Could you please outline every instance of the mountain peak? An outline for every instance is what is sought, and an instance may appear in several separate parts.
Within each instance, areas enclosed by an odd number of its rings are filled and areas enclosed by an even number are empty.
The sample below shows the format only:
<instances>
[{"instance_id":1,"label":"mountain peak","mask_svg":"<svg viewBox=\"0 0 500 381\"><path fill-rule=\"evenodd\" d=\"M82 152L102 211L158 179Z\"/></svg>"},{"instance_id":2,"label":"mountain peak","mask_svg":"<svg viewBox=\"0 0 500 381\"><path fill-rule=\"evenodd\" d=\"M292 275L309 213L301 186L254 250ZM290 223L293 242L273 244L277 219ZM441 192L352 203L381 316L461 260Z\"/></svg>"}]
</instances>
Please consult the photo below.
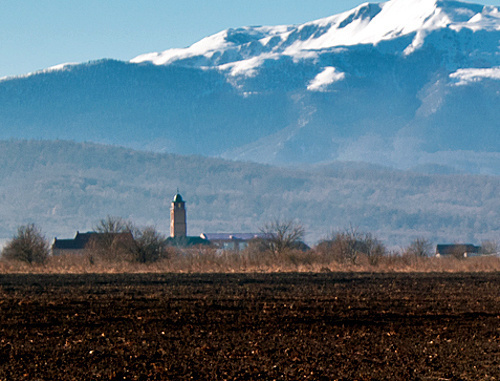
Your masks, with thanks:
<instances>
[{"instance_id":1,"label":"mountain peak","mask_svg":"<svg viewBox=\"0 0 500 381\"><path fill-rule=\"evenodd\" d=\"M210 155L272 163L313 163L333 160L364 161L403 168L434 163L485 173L499 173L500 156L498 105L500 101L500 8L456 1L430 0L392 0L381 3L366 3L346 12L299 25L255 26L228 29L207 37L185 49L174 49L139 57L132 63L106 60L70 66L60 66L22 78L0 80L0 134L4 137L88 140L177 153Z\"/></svg>"},{"instance_id":2,"label":"mountain peak","mask_svg":"<svg viewBox=\"0 0 500 381\"><path fill-rule=\"evenodd\" d=\"M139 56L130 61L134 63L148 62L158 65L163 65L175 62L182 65L205 67L217 66L223 69L231 69L233 73L242 73L241 67L250 68L247 74L265 59L274 59L281 54L291 56L295 59L308 58L315 58L314 52L337 47L365 44L376 45L380 42L414 34L413 42L403 53L409 54L421 47L427 34L438 29L447 28L457 31L466 28L475 31L482 29L493 30L500 30L500 8L449 0L391 0L383 3L365 3L347 12L313 21L301 25L258 27L245 27L226 30L205 38L185 49L172 49L159 53L152 53Z\"/></svg>"}]
</instances>

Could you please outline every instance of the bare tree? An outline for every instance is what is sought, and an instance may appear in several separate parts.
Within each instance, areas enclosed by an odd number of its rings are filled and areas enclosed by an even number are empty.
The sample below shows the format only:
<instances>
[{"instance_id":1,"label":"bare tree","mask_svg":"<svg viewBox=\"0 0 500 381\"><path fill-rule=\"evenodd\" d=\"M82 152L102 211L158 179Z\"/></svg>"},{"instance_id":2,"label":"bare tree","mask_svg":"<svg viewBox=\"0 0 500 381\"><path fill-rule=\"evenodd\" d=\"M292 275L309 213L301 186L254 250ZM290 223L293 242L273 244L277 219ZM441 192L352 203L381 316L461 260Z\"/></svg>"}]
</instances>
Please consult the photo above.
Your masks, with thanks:
<instances>
[{"instance_id":1,"label":"bare tree","mask_svg":"<svg viewBox=\"0 0 500 381\"><path fill-rule=\"evenodd\" d=\"M31 264L34 263L42 263L46 261L49 255L49 245L41 231L34 223L25 225L19 227L15 236L7 244L2 251L2 256L7 259L24 261Z\"/></svg>"},{"instance_id":2,"label":"bare tree","mask_svg":"<svg viewBox=\"0 0 500 381\"><path fill-rule=\"evenodd\" d=\"M381 259L386 253L386 248L377 238L373 237L371 233L366 233L363 237L361 242L364 247L363 251L368 260L369 264L373 266L378 265Z\"/></svg>"},{"instance_id":3,"label":"bare tree","mask_svg":"<svg viewBox=\"0 0 500 381\"><path fill-rule=\"evenodd\" d=\"M357 263L360 255L364 255L368 260L371 265L377 265L382 257L386 252L384 245L369 233L359 233L356 228L351 226L343 231L332 234L333 238L320 242L316 248L317 252L324 257L340 263L348 263L354 265Z\"/></svg>"},{"instance_id":4,"label":"bare tree","mask_svg":"<svg viewBox=\"0 0 500 381\"><path fill-rule=\"evenodd\" d=\"M105 219L100 220L94 228L94 232L98 233L86 248L87 253L90 261L93 262L95 257L110 261L116 261L129 260L131 255L131 248L133 245L132 224L120 217L107 216Z\"/></svg>"},{"instance_id":5,"label":"bare tree","mask_svg":"<svg viewBox=\"0 0 500 381\"><path fill-rule=\"evenodd\" d=\"M458 259L463 259L467 257L468 247L467 245L463 244L457 244L456 246L455 244L450 253L451 256Z\"/></svg>"},{"instance_id":6,"label":"bare tree","mask_svg":"<svg viewBox=\"0 0 500 381\"><path fill-rule=\"evenodd\" d=\"M94 228L95 232L103 234L109 234L124 233L130 231L131 225L129 222L120 217L108 216L105 218L100 220Z\"/></svg>"},{"instance_id":7,"label":"bare tree","mask_svg":"<svg viewBox=\"0 0 500 381\"><path fill-rule=\"evenodd\" d=\"M406 254L411 255L418 257L429 257L432 253L432 246L430 242L426 239L422 237L419 237L412 241L405 251Z\"/></svg>"},{"instance_id":8,"label":"bare tree","mask_svg":"<svg viewBox=\"0 0 500 381\"><path fill-rule=\"evenodd\" d=\"M94 231L98 234L93 241L89 243L87 250L90 262L94 261L94 256L110 261L132 261L142 263L148 263L156 261L166 254L166 237L161 234L153 227L149 226L142 229L135 226L130 222L118 217L107 216L105 219L100 220L94 228Z\"/></svg>"},{"instance_id":9,"label":"bare tree","mask_svg":"<svg viewBox=\"0 0 500 381\"><path fill-rule=\"evenodd\" d=\"M162 258L166 252L166 237L160 233L153 227L150 226L143 229L134 229L134 238L133 245L131 249L132 253L132 259L140 263L145 263L154 262Z\"/></svg>"},{"instance_id":10,"label":"bare tree","mask_svg":"<svg viewBox=\"0 0 500 381\"><path fill-rule=\"evenodd\" d=\"M351 227L343 232L337 233L334 240L335 246L339 251L340 257L343 261L349 262L352 264L356 264L358 256L358 252L357 248L359 239L359 233L353 228Z\"/></svg>"},{"instance_id":11,"label":"bare tree","mask_svg":"<svg viewBox=\"0 0 500 381\"><path fill-rule=\"evenodd\" d=\"M491 255L498 254L500 251L500 246L498 242L496 241L488 240L481 243L481 253L486 255L490 254Z\"/></svg>"},{"instance_id":12,"label":"bare tree","mask_svg":"<svg viewBox=\"0 0 500 381\"><path fill-rule=\"evenodd\" d=\"M261 228L261 232L265 235L264 243L270 251L277 254L281 254L288 250L300 248L305 234L305 230L301 225L289 220L285 221L281 221L277 219Z\"/></svg>"}]
</instances>

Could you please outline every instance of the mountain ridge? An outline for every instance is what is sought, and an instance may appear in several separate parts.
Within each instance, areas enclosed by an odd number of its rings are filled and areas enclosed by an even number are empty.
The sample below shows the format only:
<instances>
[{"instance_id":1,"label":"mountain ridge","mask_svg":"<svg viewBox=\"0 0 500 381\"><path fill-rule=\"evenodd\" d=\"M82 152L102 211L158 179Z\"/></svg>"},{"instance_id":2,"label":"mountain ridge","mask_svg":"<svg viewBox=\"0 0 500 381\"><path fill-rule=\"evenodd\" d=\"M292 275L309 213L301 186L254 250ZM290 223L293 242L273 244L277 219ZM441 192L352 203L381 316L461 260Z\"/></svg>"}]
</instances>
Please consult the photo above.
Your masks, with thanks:
<instances>
[{"instance_id":1,"label":"mountain ridge","mask_svg":"<svg viewBox=\"0 0 500 381\"><path fill-rule=\"evenodd\" d=\"M500 125L500 7L449 1L427 0L393 0L383 3L366 3L348 12L296 26L248 27L225 30L185 48L139 56L129 62L106 60L58 66L25 76L0 80L0 139L17 138L65 139L123 145L128 147L183 154L196 154L276 164L324 163L337 160L363 161L404 169L420 166L448 166L475 173L500 174L500 144L496 138Z\"/></svg>"},{"instance_id":2,"label":"mountain ridge","mask_svg":"<svg viewBox=\"0 0 500 381\"><path fill-rule=\"evenodd\" d=\"M160 53L148 53L134 58L129 62L136 63L150 62L159 66L179 61L186 65L201 66L217 66L224 70L237 57L244 61L249 58L254 58L262 48L262 53L273 53L289 55L299 59L314 58L315 51L361 44L369 44L376 45L382 41L391 40L416 33L411 43L402 52L409 54L422 45L427 34L435 30L447 28L457 31L467 29L474 31L483 30L499 30L500 7L488 6L448 0L392 0L381 3L364 3L350 11L295 26L291 25L248 27L224 30L214 35L207 37L185 49L170 49ZM228 54L217 54L223 51L227 52L231 48L239 49L240 56ZM305 53L301 56L302 51L310 52L310 56ZM234 76L236 70L232 68ZM263 59L272 58L268 56Z\"/></svg>"}]
</instances>

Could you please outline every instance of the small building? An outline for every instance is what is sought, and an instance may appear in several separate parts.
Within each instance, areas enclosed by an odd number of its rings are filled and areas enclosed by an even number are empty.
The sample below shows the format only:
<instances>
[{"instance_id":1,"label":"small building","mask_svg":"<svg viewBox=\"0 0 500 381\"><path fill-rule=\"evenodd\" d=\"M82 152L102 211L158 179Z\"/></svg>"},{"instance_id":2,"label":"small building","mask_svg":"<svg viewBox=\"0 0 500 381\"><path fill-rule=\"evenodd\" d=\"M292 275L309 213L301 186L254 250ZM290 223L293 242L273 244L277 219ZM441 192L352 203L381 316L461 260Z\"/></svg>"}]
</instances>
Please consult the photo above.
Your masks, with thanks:
<instances>
[{"instance_id":1,"label":"small building","mask_svg":"<svg viewBox=\"0 0 500 381\"><path fill-rule=\"evenodd\" d=\"M204 245L210 245L210 242L206 240L199 236L186 236L182 237L168 237L165 242L167 246L182 248L186 248L195 246Z\"/></svg>"},{"instance_id":2,"label":"small building","mask_svg":"<svg viewBox=\"0 0 500 381\"><path fill-rule=\"evenodd\" d=\"M133 241L133 237L130 232L118 233L103 233L91 232L81 233L77 231L76 236L72 239L59 239L56 237L53 242L51 248L52 255L56 256L68 254L83 254L87 247L105 235L114 237L113 238L125 242L129 242Z\"/></svg>"},{"instance_id":3,"label":"small building","mask_svg":"<svg viewBox=\"0 0 500 381\"><path fill-rule=\"evenodd\" d=\"M209 241L213 245L219 249L224 250L240 251L246 249L251 241L259 239L264 240L269 238L268 234L262 233L202 233L199 237Z\"/></svg>"},{"instance_id":4,"label":"small building","mask_svg":"<svg viewBox=\"0 0 500 381\"><path fill-rule=\"evenodd\" d=\"M476 246L472 244L438 244L436 247L436 257L445 256L466 257L478 255L481 251L481 246Z\"/></svg>"}]
</instances>

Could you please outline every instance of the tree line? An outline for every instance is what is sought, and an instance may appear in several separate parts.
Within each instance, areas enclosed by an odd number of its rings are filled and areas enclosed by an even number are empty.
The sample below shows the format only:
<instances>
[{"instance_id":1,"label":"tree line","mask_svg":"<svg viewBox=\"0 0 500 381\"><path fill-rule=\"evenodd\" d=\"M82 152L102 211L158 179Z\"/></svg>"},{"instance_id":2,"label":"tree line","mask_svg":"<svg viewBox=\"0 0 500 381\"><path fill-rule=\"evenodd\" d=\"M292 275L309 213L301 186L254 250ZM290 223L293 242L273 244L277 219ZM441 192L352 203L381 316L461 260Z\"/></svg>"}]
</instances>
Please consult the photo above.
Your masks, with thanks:
<instances>
[{"instance_id":1,"label":"tree line","mask_svg":"<svg viewBox=\"0 0 500 381\"><path fill-rule=\"evenodd\" d=\"M247 248L240 253L241 256L249 256L267 261L270 259L304 261L333 261L344 264L355 265L363 261L372 266L378 265L382 258L393 255L380 240L370 233L361 232L351 226L342 231L334 233L328 238L321 241L314 247L310 249L303 241L306 232L302 225L291 220L276 220L262 226L260 230L264 234L250 242ZM84 257L91 264L101 261L112 262L126 262L146 264L168 259L177 254L182 254L187 248L171 246L167 237L152 226L138 227L131 222L118 217L109 216L97 222L94 227L95 237L85 247ZM51 255L49 243L38 226L32 223L20 226L15 234L2 250L2 259L20 261L32 264L44 264ZM429 257L433 254L431 242L423 238L416 238L408 247L404 248L400 254L413 257L424 258ZM498 245L490 244L489 250L498 249ZM205 251L214 248L207 247Z\"/></svg>"}]
</instances>

